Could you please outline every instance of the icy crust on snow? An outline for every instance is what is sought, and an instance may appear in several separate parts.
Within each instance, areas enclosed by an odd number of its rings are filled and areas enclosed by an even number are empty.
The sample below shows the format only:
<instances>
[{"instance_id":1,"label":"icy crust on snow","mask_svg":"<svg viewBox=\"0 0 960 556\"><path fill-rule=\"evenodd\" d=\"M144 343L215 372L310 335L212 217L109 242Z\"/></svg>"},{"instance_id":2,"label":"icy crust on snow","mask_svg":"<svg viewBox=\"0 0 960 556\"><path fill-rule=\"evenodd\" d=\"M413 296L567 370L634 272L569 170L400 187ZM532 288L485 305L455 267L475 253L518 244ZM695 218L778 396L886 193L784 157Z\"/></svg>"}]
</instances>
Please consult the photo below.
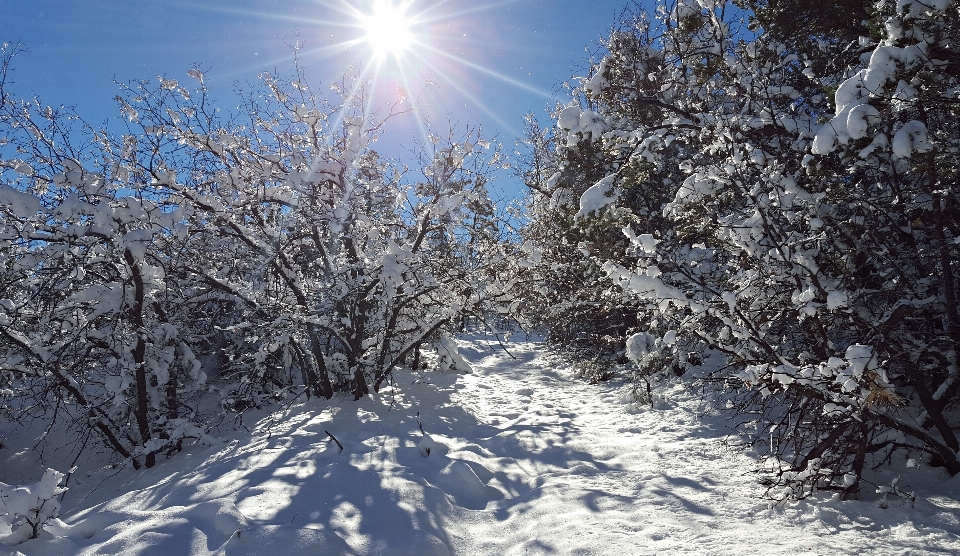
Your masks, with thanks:
<instances>
[{"instance_id":1,"label":"icy crust on snow","mask_svg":"<svg viewBox=\"0 0 960 556\"><path fill-rule=\"evenodd\" d=\"M900 554L960 553L960 482L940 469L897 457L880 481L918 492L915 508L891 496L887 510L877 506L881 495L863 490L862 501L816 500L769 508L752 472L757 466L756 454L727 446L727 416L716 413L690 384L678 383L655 389L653 406L634 401L629 385L612 381L595 386L576 380L576 370L531 343L509 343L510 356L499 350L497 341L476 337L459 343L459 352L475 371L468 375L398 372L395 381L403 387L355 402L349 399L315 400L243 421L250 430L223 431L223 440L211 447L194 446L144 472L106 470L76 473L62 504L61 517L39 538L14 546L0 544L0 553L31 556L78 555L381 555L572 554L581 555ZM835 366L862 372L871 365L872 352L865 346L853 346ZM671 339L637 338L638 351ZM342 453L328 433L343 445Z\"/></svg>"}]
</instances>

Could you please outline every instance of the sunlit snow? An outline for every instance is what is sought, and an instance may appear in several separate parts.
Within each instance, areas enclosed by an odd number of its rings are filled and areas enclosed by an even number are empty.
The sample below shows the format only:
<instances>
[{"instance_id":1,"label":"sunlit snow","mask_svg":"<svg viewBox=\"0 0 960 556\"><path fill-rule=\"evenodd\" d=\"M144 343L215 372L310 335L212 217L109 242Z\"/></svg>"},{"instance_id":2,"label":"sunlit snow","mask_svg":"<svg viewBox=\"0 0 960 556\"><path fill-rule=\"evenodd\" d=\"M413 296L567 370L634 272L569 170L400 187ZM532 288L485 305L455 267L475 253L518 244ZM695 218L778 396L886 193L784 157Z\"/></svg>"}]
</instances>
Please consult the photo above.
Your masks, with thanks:
<instances>
[{"instance_id":1,"label":"sunlit snow","mask_svg":"<svg viewBox=\"0 0 960 556\"><path fill-rule=\"evenodd\" d=\"M651 554L890 554L960 552L960 482L940 470L897 458L885 475L919 494L915 505L893 498L885 510L877 505L882 495L865 492L860 501L815 500L770 507L760 496L764 488L756 482L754 453L728 447L728 423L683 382L658 391L656 409L631 402L628 385L613 381L590 387L576 380L574 370L531 342L510 343L513 359L493 341L477 336L458 342L473 374L397 371L397 391L389 388L357 402L341 399L304 402L222 425L219 439L191 447L147 471L85 469L75 474L63 499L60 519L39 538L14 546L0 544L0 554L246 555ZM11 482L20 470L5 461L0 478ZM869 354L854 350L848 356L859 361ZM342 453L326 431L343 443Z\"/></svg>"}]
</instances>

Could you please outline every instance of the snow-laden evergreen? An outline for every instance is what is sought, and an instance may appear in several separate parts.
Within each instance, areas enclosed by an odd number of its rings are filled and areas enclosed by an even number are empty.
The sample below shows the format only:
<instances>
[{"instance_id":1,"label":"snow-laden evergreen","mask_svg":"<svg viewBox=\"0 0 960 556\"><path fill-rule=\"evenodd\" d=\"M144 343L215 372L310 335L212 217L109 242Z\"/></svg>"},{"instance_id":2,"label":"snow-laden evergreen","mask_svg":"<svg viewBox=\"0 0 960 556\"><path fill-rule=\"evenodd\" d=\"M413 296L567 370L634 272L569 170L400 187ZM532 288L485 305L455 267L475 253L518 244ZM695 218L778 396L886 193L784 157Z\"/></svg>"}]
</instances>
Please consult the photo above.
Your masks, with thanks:
<instances>
[{"instance_id":1,"label":"snow-laden evergreen","mask_svg":"<svg viewBox=\"0 0 960 556\"><path fill-rule=\"evenodd\" d=\"M621 353L636 364L638 381L668 369L685 373L697 367L707 350L724 354L728 365L713 378L744 393L737 403L756 443L781 461L771 493L775 497L804 497L819 489L838 489L854 497L868 468L901 450L960 472L958 418L960 319L956 289L958 274L957 106L960 71L954 51L960 11L956 1L863 3L862 37L790 24L776 12L805 9L754 1L757 13L743 12L727 1L679 1L662 5L654 15L629 14L604 44L606 51L574 90L574 102L557 111L556 172L533 184L533 210L549 213L558 203L577 216L580 228L596 236L617 231L630 245L619 253L588 248L583 254L632 297L623 306L637 315ZM617 304L619 296L586 286L596 304ZM544 254L557 251L559 243L542 234L536 237ZM844 18L826 19L820 25L846 25ZM581 126L577 111L593 124Z\"/></svg>"}]
</instances>

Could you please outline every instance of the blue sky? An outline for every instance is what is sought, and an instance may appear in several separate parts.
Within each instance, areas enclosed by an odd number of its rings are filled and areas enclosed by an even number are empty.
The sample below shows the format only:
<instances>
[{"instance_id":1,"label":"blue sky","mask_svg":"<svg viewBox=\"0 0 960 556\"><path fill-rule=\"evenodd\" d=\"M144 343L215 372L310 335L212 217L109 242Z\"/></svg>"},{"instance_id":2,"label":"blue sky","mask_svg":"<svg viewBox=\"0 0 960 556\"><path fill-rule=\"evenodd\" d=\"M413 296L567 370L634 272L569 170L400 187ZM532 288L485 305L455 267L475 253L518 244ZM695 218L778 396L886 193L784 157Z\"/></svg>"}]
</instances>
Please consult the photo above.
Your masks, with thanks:
<instances>
[{"instance_id":1,"label":"blue sky","mask_svg":"<svg viewBox=\"0 0 960 556\"><path fill-rule=\"evenodd\" d=\"M181 79L195 62L206 70L206 79L222 109L231 110L236 104L232 91L234 82L254 81L261 70L292 70L291 42L304 43L302 58L311 85L323 87L338 77L347 63L362 66L372 63L367 43L357 40L363 33L351 11L370 12L373 0L206 0L198 3L161 0L0 0L0 41L22 42L29 51L15 60L12 91L21 97L37 94L46 105L73 105L87 121L98 123L118 119L113 78L122 81L163 76ZM377 86L380 91L393 91L406 76L412 97L428 78L435 82L426 95L423 112L437 128L444 129L448 118L461 124L482 125L487 135L496 134L509 145L521 130L521 116L530 110L542 117L551 98L564 98L558 85L584 68L599 36L605 35L628 0L404 0L411 3L407 11L421 20L412 29L422 44L406 54L399 63L388 57L381 63ZM396 121L387 132L399 140L419 128L410 121Z\"/></svg>"}]
</instances>

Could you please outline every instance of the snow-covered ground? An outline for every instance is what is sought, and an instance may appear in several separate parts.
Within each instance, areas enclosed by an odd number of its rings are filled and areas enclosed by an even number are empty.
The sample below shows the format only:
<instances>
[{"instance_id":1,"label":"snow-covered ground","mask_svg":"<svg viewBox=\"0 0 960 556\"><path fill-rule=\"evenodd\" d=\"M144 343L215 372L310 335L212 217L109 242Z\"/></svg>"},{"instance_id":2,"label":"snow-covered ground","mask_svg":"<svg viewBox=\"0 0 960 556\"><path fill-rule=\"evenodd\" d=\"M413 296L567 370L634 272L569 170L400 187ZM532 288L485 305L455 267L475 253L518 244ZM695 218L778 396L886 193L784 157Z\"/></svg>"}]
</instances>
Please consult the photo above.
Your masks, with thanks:
<instances>
[{"instance_id":1,"label":"snow-covered ground","mask_svg":"<svg viewBox=\"0 0 960 556\"><path fill-rule=\"evenodd\" d=\"M351 399L315 400L291 407L224 435L212 446L194 446L149 470L78 473L63 501L62 520L40 538L10 548L0 543L0 554L51 555L82 554L366 555L593 554L960 554L960 480L929 467L891 470L903 476L899 486L918 493L914 508L897 498L884 510L869 491L861 501L824 500L769 508L761 498L751 457L725 447L724 419L710 412L697 394L679 384L667 389L660 407L636 412L620 401L625 386L609 382L594 387L573 379L574 372L532 343L511 343L513 358L478 338L462 343L462 353L474 365L473 375L397 372L397 388L354 403ZM324 431L329 431L344 445L342 453ZM429 439L418 429L417 413Z\"/></svg>"}]
</instances>

